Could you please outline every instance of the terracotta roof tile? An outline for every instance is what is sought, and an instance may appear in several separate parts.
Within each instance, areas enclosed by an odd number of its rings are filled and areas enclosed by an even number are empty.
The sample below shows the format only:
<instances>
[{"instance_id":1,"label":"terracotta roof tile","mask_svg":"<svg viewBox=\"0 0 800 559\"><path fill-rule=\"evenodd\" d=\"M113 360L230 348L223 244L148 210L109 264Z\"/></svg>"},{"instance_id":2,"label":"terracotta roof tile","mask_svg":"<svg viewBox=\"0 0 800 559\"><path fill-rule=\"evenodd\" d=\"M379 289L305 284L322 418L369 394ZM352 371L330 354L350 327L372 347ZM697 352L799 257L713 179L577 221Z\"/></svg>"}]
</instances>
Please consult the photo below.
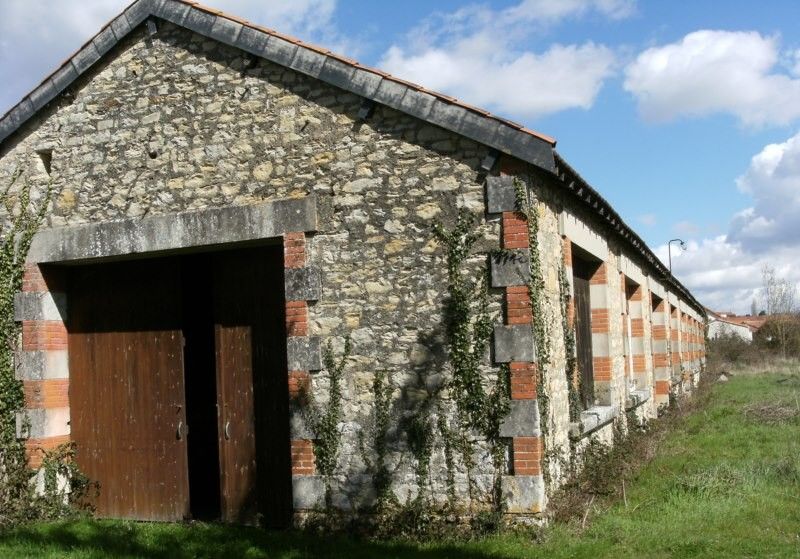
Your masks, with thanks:
<instances>
[{"instance_id":1,"label":"terracotta roof tile","mask_svg":"<svg viewBox=\"0 0 800 559\"><path fill-rule=\"evenodd\" d=\"M415 90L428 92L424 87L418 84L395 77L391 75L387 75L386 78ZM361 68L368 71L371 71L371 69L367 67L362 66Z\"/></svg>"},{"instance_id":2,"label":"terracotta roof tile","mask_svg":"<svg viewBox=\"0 0 800 559\"><path fill-rule=\"evenodd\" d=\"M227 19L234 21L248 27L254 27L254 24L247 20L243 18L236 16L231 15L227 13L224 17Z\"/></svg>"}]
</instances>

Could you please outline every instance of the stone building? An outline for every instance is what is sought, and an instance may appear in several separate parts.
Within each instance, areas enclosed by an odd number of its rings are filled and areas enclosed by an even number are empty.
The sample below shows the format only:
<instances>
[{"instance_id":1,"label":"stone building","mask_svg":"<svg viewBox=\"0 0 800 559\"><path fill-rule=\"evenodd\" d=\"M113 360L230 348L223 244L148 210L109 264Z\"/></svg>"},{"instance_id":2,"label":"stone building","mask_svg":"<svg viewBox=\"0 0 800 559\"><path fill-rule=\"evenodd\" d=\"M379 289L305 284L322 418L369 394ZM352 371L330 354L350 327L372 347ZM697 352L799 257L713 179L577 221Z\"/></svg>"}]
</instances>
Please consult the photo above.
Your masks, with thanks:
<instances>
[{"instance_id":1,"label":"stone building","mask_svg":"<svg viewBox=\"0 0 800 559\"><path fill-rule=\"evenodd\" d=\"M539 515L582 443L593 437L610 440L613 426L631 417L652 418L671 395L696 383L704 362L703 309L600 195L556 153L554 140L492 114L224 13L182 0L136 0L0 120L0 179L9 202L0 212L7 224L30 190L31 204L48 206L28 256L23 291L16 295L16 318L23 326L16 373L25 386L26 408L18 413L19 437L26 439L34 469L45 450L75 440L80 468L100 483L99 515L164 520L198 517L285 524L297 513L328 505L347 510L369 508L381 494L405 503L420 496L459 508L503 505L510 514ZM452 302L465 299L473 304L454 309ZM475 244L458 252L466 238Z\"/></svg>"}]
</instances>

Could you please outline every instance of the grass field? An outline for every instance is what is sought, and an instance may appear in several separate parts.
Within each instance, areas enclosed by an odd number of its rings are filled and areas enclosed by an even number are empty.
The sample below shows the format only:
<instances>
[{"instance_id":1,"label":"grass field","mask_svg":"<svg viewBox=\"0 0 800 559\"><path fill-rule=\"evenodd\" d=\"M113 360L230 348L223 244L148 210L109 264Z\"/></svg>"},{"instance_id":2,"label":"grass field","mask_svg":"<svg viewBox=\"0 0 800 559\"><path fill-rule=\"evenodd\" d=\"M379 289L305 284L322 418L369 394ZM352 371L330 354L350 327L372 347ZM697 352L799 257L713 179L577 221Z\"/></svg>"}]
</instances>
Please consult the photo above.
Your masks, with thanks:
<instances>
[{"instance_id":1,"label":"grass field","mask_svg":"<svg viewBox=\"0 0 800 559\"><path fill-rule=\"evenodd\" d=\"M627 504L614 502L592 516L586 528L558 524L543 531L539 543L521 535L504 535L460 543L363 542L341 537L318 537L297 533L269 533L254 529L225 527L211 524L152 524L88 520L38 525L0 535L0 557L151 557L300 558L323 557L354 559L367 558L481 559L496 558L709 557L800 557L800 374L796 371L776 374L736 375L728 382L715 384L709 405L687 416L664 440L656 458L641 470L627 489Z\"/></svg>"}]
</instances>

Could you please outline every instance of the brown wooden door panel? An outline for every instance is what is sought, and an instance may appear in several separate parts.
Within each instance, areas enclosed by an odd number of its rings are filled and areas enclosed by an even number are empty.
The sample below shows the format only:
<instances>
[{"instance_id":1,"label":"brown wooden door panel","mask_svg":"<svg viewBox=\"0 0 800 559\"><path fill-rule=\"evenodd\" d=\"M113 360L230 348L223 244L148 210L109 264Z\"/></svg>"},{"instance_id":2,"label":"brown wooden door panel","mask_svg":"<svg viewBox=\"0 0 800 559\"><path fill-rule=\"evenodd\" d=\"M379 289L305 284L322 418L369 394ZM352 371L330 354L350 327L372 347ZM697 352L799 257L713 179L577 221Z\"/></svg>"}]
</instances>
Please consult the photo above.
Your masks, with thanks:
<instances>
[{"instance_id":1,"label":"brown wooden door panel","mask_svg":"<svg viewBox=\"0 0 800 559\"><path fill-rule=\"evenodd\" d=\"M220 448L221 504L223 521L253 523L257 511L256 488L256 451L253 390L252 345L252 330L250 326L236 326L229 322L215 325L217 356ZM229 308L221 311L227 313L235 311Z\"/></svg>"},{"instance_id":2,"label":"brown wooden door panel","mask_svg":"<svg viewBox=\"0 0 800 559\"><path fill-rule=\"evenodd\" d=\"M285 315L283 291L282 252L278 246L217 254L214 260L214 296L217 361L222 516L224 521L254 523L257 511L261 513L265 524L272 527L285 526L291 517L291 480L289 452L288 385L285 349Z\"/></svg>"},{"instance_id":3,"label":"brown wooden door panel","mask_svg":"<svg viewBox=\"0 0 800 559\"><path fill-rule=\"evenodd\" d=\"M71 425L73 438L78 446L78 462L89 478L100 483L100 493L96 504L98 516L154 520L180 520L188 514L188 485L185 437L177 432L179 425L185 427L185 414L179 273L174 260L143 261L81 267L72 270L69 295L71 311L69 324Z\"/></svg>"},{"instance_id":4,"label":"brown wooden door panel","mask_svg":"<svg viewBox=\"0 0 800 559\"><path fill-rule=\"evenodd\" d=\"M252 294L257 285L257 269L246 259L247 252L220 253L214 260L214 311L218 391L221 506L223 521L253 523L257 515L256 452L254 387L253 332L258 312L257 301L252 300Z\"/></svg>"}]
</instances>

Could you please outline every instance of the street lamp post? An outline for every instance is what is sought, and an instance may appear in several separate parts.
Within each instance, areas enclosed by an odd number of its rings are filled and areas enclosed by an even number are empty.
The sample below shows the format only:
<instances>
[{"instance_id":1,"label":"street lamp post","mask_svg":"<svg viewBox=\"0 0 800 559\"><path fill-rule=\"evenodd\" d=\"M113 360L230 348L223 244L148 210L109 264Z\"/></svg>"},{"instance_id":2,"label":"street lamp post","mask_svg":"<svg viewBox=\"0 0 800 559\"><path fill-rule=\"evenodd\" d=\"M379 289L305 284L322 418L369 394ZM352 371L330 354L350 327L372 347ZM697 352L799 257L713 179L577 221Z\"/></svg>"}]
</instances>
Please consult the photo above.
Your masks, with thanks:
<instances>
[{"instance_id":1,"label":"street lamp post","mask_svg":"<svg viewBox=\"0 0 800 559\"><path fill-rule=\"evenodd\" d=\"M678 242L681 249L684 250L686 249L686 245L684 241L681 239L677 238L669 241L668 244L669 267L670 274L672 272L671 255L671 246L673 242Z\"/></svg>"}]
</instances>

